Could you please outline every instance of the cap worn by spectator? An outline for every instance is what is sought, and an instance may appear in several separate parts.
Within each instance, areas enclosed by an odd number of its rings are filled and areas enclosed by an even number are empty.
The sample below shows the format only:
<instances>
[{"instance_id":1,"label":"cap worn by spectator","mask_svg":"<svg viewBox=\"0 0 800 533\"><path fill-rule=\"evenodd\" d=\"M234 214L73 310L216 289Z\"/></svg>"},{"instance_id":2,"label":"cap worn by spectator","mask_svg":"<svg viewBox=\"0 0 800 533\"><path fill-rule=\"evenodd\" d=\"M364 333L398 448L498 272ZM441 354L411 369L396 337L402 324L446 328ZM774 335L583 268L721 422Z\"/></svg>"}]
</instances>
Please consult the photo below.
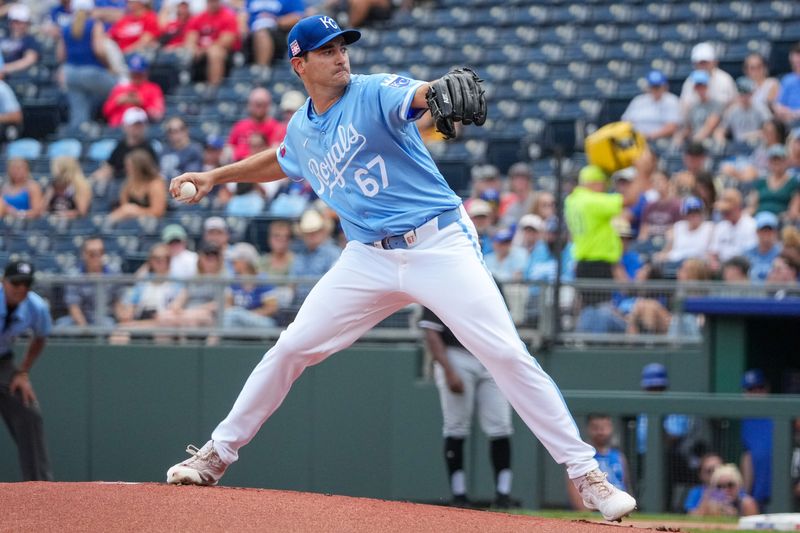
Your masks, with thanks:
<instances>
[{"instance_id":1,"label":"cap worn by spectator","mask_svg":"<svg viewBox=\"0 0 800 533\"><path fill-rule=\"evenodd\" d=\"M485 201L491 203L497 204L500 200L500 192L495 189L491 188L483 191L480 196L480 199Z\"/></svg>"},{"instance_id":2,"label":"cap worn by spectator","mask_svg":"<svg viewBox=\"0 0 800 533\"><path fill-rule=\"evenodd\" d=\"M72 0L70 4L71 9L73 12L82 11L89 11L95 8L94 0Z\"/></svg>"},{"instance_id":3,"label":"cap worn by spectator","mask_svg":"<svg viewBox=\"0 0 800 533\"><path fill-rule=\"evenodd\" d=\"M616 172L611 176L614 181L618 180L633 181L636 175L636 169L633 167L627 167Z\"/></svg>"},{"instance_id":4,"label":"cap worn by spectator","mask_svg":"<svg viewBox=\"0 0 800 533\"><path fill-rule=\"evenodd\" d=\"M470 217L484 216L488 216L492 213L492 209L491 205L487 202L483 200L479 199L473 199L470 203L467 212Z\"/></svg>"},{"instance_id":5,"label":"cap worn by spectator","mask_svg":"<svg viewBox=\"0 0 800 533\"><path fill-rule=\"evenodd\" d=\"M493 242L498 243L509 243L513 240L514 232L509 228L504 228L499 230L498 230L492 238Z\"/></svg>"},{"instance_id":6,"label":"cap worn by spectator","mask_svg":"<svg viewBox=\"0 0 800 533\"><path fill-rule=\"evenodd\" d=\"M299 91L293 90L289 90L283 94L279 106L281 111L294 113L305 104L306 98L304 94Z\"/></svg>"},{"instance_id":7,"label":"cap worn by spectator","mask_svg":"<svg viewBox=\"0 0 800 533\"><path fill-rule=\"evenodd\" d=\"M27 261L21 260L19 261L14 261L7 264L4 273L4 279L5 279L12 283L26 283L30 285L33 281L35 271L33 265Z\"/></svg>"},{"instance_id":8,"label":"cap worn by spectator","mask_svg":"<svg viewBox=\"0 0 800 533\"><path fill-rule=\"evenodd\" d=\"M300 56L307 52L315 50L321 47L338 36L342 36L346 44L352 44L360 39L361 33L354 29L341 30L337 23L330 17L326 15L319 15L302 19L292 27L287 38L289 59Z\"/></svg>"},{"instance_id":9,"label":"cap worn by spectator","mask_svg":"<svg viewBox=\"0 0 800 533\"><path fill-rule=\"evenodd\" d=\"M779 225L779 219L773 212L763 211L756 214L755 219L757 230L768 229L777 229Z\"/></svg>"},{"instance_id":10,"label":"cap worn by spectator","mask_svg":"<svg viewBox=\"0 0 800 533\"><path fill-rule=\"evenodd\" d=\"M763 371L757 368L747 370L743 375L742 380L742 389L748 390L765 387L767 383Z\"/></svg>"},{"instance_id":11,"label":"cap worn by spectator","mask_svg":"<svg viewBox=\"0 0 800 533\"><path fill-rule=\"evenodd\" d=\"M204 231L218 230L223 231L227 231L227 225L224 219L218 216L208 217L204 223Z\"/></svg>"},{"instance_id":12,"label":"cap worn by spectator","mask_svg":"<svg viewBox=\"0 0 800 533\"><path fill-rule=\"evenodd\" d=\"M755 85L753 81L749 78L744 76L740 76L742 77L737 78L736 83L737 89L740 94L752 94L755 89Z\"/></svg>"},{"instance_id":13,"label":"cap worn by spectator","mask_svg":"<svg viewBox=\"0 0 800 533\"><path fill-rule=\"evenodd\" d=\"M697 63L707 61L716 61L716 52L712 44L708 42L702 42L694 46L691 52L691 63Z\"/></svg>"},{"instance_id":14,"label":"cap worn by spectator","mask_svg":"<svg viewBox=\"0 0 800 533\"><path fill-rule=\"evenodd\" d=\"M252 244L244 242L240 242L233 245L231 248L229 257L231 261L244 261L250 265L257 268L259 264L260 258L257 250Z\"/></svg>"},{"instance_id":15,"label":"cap worn by spectator","mask_svg":"<svg viewBox=\"0 0 800 533\"><path fill-rule=\"evenodd\" d=\"M532 178L532 171L530 165L524 162L517 162L510 167L508 171L508 176L511 177L519 176L520 177L524 177L528 179Z\"/></svg>"},{"instance_id":16,"label":"cap worn by spectator","mask_svg":"<svg viewBox=\"0 0 800 533\"><path fill-rule=\"evenodd\" d=\"M471 172L471 176L473 181L479 181L491 179L495 179L499 178L499 171L495 166L486 164L488 165L477 165L472 168Z\"/></svg>"},{"instance_id":17,"label":"cap worn by spectator","mask_svg":"<svg viewBox=\"0 0 800 533\"><path fill-rule=\"evenodd\" d=\"M710 78L709 74L704 70L694 70L691 75L691 79L695 86L700 85L708 85Z\"/></svg>"},{"instance_id":18,"label":"cap worn by spectator","mask_svg":"<svg viewBox=\"0 0 800 533\"><path fill-rule=\"evenodd\" d=\"M701 142L697 141L693 141L688 144L686 150L686 154L693 156L701 156L707 154L707 150Z\"/></svg>"},{"instance_id":19,"label":"cap worn by spectator","mask_svg":"<svg viewBox=\"0 0 800 533\"><path fill-rule=\"evenodd\" d=\"M188 235L184 228L178 224L169 224L162 229L161 238L162 242L166 243L170 243L174 241L185 241L188 239Z\"/></svg>"},{"instance_id":20,"label":"cap worn by spectator","mask_svg":"<svg viewBox=\"0 0 800 533\"><path fill-rule=\"evenodd\" d=\"M579 184L583 184L604 182L608 179L605 173L599 166L593 165L587 165L580 170L578 178Z\"/></svg>"},{"instance_id":21,"label":"cap worn by spectator","mask_svg":"<svg viewBox=\"0 0 800 533\"><path fill-rule=\"evenodd\" d=\"M525 229L529 228L540 232L544 230L544 222L540 216L533 214L526 214L521 217L518 224L520 228Z\"/></svg>"},{"instance_id":22,"label":"cap worn by spectator","mask_svg":"<svg viewBox=\"0 0 800 533\"><path fill-rule=\"evenodd\" d=\"M659 87L667 85L668 81L664 73L659 70L651 70L647 76L647 82L650 87Z\"/></svg>"},{"instance_id":23,"label":"cap worn by spectator","mask_svg":"<svg viewBox=\"0 0 800 533\"><path fill-rule=\"evenodd\" d=\"M642 389L667 388L669 385L668 373L666 368L663 364L657 363L651 363L644 366L642 370L640 385Z\"/></svg>"},{"instance_id":24,"label":"cap worn by spectator","mask_svg":"<svg viewBox=\"0 0 800 533\"><path fill-rule=\"evenodd\" d=\"M127 63L130 73L139 73L146 72L149 67L148 63L145 57L140 54L135 53L128 56Z\"/></svg>"},{"instance_id":25,"label":"cap worn by spectator","mask_svg":"<svg viewBox=\"0 0 800 533\"><path fill-rule=\"evenodd\" d=\"M686 215L686 214L694 212L703 212L703 203L701 199L694 196L690 196L685 198L682 202L681 209L682 214Z\"/></svg>"},{"instance_id":26,"label":"cap worn by spectator","mask_svg":"<svg viewBox=\"0 0 800 533\"><path fill-rule=\"evenodd\" d=\"M223 148L225 143L224 139L216 135L211 134L206 137L204 145L206 149L210 149L219 150Z\"/></svg>"},{"instance_id":27,"label":"cap worn by spectator","mask_svg":"<svg viewBox=\"0 0 800 533\"><path fill-rule=\"evenodd\" d=\"M19 3L15 3L10 6L7 16L9 20L23 22L27 23L31 21L31 11L29 7L25 4Z\"/></svg>"},{"instance_id":28,"label":"cap worn by spectator","mask_svg":"<svg viewBox=\"0 0 800 533\"><path fill-rule=\"evenodd\" d=\"M142 109L138 107L131 107L126 110L123 114L122 121L123 126L128 126L141 123L148 123L148 118L147 113Z\"/></svg>"},{"instance_id":29,"label":"cap worn by spectator","mask_svg":"<svg viewBox=\"0 0 800 533\"><path fill-rule=\"evenodd\" d=\"M767 152L768 158L773 159L771 158L784 159L787 157L786 147L782 144L773 144L768 148Z\"/></svg>"},{"instance_id":30,"label":"cap worn by spectator","mask_svg":"<svg viewBox=\"0 0 800 533\"><path fill-rule=\"evenodd\" d=\"M325 228L325 221L322 215L315 209L307 209L302 215L299 223L298 228L301 233L313 233L321 230Z\"/></svg>"}]
</instances>

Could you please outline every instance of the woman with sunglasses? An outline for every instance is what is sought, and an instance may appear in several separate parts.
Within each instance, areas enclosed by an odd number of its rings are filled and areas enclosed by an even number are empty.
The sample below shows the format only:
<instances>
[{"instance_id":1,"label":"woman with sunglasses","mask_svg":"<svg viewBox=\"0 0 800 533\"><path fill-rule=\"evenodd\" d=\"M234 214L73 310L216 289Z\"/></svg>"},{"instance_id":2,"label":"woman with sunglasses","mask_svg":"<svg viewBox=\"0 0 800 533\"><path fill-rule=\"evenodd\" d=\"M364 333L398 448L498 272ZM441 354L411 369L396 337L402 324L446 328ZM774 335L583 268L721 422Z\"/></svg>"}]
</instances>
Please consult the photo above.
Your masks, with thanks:
<instances>
[{"instance_id":1,"label":"woman with sunglasses","mask_svg":"<svg viewBox=\"0 0 800 533\"><path fill-rule=\"evenodd\" d=\"M704 516L745 516L758 514L759 510L756 501L744 491L741 473L735 464L730 463L716 467L711 477L710 488L705 493L697 509L693 514Z\"/></svg>"}]
</instances>

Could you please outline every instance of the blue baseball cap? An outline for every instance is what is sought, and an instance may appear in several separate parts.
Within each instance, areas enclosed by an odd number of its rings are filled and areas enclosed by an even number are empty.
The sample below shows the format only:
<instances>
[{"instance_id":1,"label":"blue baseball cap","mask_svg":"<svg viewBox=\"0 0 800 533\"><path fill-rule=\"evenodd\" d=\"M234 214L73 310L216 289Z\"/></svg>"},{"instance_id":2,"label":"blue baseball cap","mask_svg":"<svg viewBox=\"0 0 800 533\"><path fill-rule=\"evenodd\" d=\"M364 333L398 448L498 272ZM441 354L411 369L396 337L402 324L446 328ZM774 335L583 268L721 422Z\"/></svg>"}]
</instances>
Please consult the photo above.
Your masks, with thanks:
<instances>
[{"instance_id":1,"label":"blue baseball cap","mask_svg":"<svg viewBox=\"0 0 800 533\"><path fill-rule=\"evenodd\" d=\"M206 137L204 145L206 148L219 149L223 149L225 142L223 138L213 134L211 134Z\"/></svg>"},{"instance_id":2,"label":"blue baseball cap","mask_svg":"<svg viewBox=\"0 0 800 533\"><path fill-rule=\"evenodd\" d=\"M697 197L693 196L689 196L682 201L681 207L681 211L684 215L690 212L695 212L703 210L703 202Z\"/></svg>"},{"instance_id":3,"label":"blue baseball cap","mask_svg":"<svg viewBox=\"0 0 800 533\"><path fill-rule=\"evenodd\" d=\"M779 219L774 213L766 211L762 211L756 214L755 219L757 230L760 230L766 228L777 229L779 225Z\"/></svg>"},{"instance_id":4,"label":"blue baseball cap","mask_svg":"<svg viewBox=\"0 0 800 533\"><path fill-rule=\"evenodd\" d=\"M757 368L747 370L743 375L742 380L742 388L746 389L746 390L758 387L762 387L766 386L766 379L762 370Z\"/></svg>"},{"instance_id":5,"label":"blue baseball cap","mask_svg":"<svg viewBox=\"0 0 800 533\"><path fill-rule=\"evenodd\" d=\"M338 36L343 36L346 44L352 44L360 39L361 34L358 30L348 29L343 31L332 17L325 15L314 15L300 20L293 26L288 35L287 40L289 58L298 57L305 53L319 48Z\"/></svg>"},{"instance_id":6,"label":"blue baseball cap","mask_svg":"<svg viewBox=\"0 0 800 533\"><path fill-rule=\"evenodd\" d=\"M502 243L512 242L514 235L514 231L509 228L505 228L497 231L493 237L493 242Z\"/></svg>"},{"instance_id":7,"label":"blue baseball cap","mask_svg":"<svg viewBox=\"0 0 800 533\"><path fill-rule=\"evenodd\" d=\"M127 61L127 65L130 72L136 73L140 73L148 70L149 66L147 61L144 56L135 53L128 56Z\"/></svg>"},{"instance_id":8,"label":"blue baseball cap","mask_svg":"<svg viewBox=\"0 0 800 533\"><path fill-rule=\"evenodd\" d=\"M659 70L651 70L647 76L647 81L649 86L654 87L659 87L667 84L668 81L664 73Z\"/></svg>"},{"instance_id":9,"label":"blue baseball cap","mask_svg":"<svg viewBox=\"0 0 800 533\"><path fill-rule=\"evenodd\" d=\"M696 70L691 73L691 78L692 82L696 85L700 84L701 85L708 85L709 81L710 81L710 77L707 71L703 70Z\"/></svg>"},{"instance_id":10,"label":"blue baseball cap","mask_svg":"<svg viewBox=\"0 0 800 533\"><path fill-rule=\"evenodd\" d=\"M666 367L662 364L658 363L651 363L644 366L642 370L640 387L643 389L667 387L669 386L669 381Z\"/></svg>"}]
</instances>

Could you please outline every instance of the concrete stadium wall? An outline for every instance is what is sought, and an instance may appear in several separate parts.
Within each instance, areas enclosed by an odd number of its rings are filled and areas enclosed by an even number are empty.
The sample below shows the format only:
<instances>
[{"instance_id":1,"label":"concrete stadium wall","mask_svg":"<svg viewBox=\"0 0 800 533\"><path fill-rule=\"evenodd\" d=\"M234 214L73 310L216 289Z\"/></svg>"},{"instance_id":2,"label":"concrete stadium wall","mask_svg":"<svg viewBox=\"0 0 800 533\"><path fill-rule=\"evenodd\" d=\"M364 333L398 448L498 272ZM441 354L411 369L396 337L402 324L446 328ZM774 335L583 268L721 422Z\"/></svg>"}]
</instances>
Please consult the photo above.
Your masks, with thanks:
<instances>
[{"instance_id":1,"label":"concrete stadium wall","mask_svg":"<svg viewBox=\"0 0 800 533\"><path fill-rule=\"evenodd\" d=\"M357 345L308 370L297 380L286 401L246 448L223 480L226 485L288 489L420 501L446 500L449 496L441 449L441 415L434 385L419 379L421 352L415 344L394 347ZM202 445L218 421L225 416L250 371L264 353L258 346L192 347L131 346L125 347L51 342L31 375L44 412L47 440L57 481L87 480L161 482L168 467L185 457L186 444ZM538 355L541 363L563 389L636 390L641 365L656 360L691 371L673 372L675 389L704 391L703 380L708 372L698 351L631 353L608 351L562 350ZM562 473L516 416L513 446L514 494L527 505L562 505L565 501ZM467 449L470 491L474 497L489 499L494 494L486 440L477 430ZM16 451L7 431L0 432L0 481L19 481ZM545 481L537 487L536 470L546 469Z\"/></svg>"}]
</instances>

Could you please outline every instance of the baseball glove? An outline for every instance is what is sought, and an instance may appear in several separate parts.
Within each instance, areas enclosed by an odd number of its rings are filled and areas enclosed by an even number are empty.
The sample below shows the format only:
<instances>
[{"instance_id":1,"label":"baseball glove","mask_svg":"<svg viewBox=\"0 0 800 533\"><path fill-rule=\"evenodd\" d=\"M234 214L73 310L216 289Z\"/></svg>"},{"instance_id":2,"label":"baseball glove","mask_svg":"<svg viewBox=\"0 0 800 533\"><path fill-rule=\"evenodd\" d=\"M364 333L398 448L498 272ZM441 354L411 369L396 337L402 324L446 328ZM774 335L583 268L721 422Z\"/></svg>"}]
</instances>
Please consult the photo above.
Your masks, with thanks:
<instances>
[{"instance_id":1,"label":"baseball glove","mask_svg":"<svg viewBox=\"0 0 800 533\"><path fill-rule=\"evenodd\" d=\"M436 129L448 139L456 137L455 122L461 122L466 125L473 124L479 126L483 125L486 119L487 111L485 92L480 84L483 80L470 68L464 67L452 70L437 80L431 83L426 98L431 113L436 125Z\"/></svg>"}]
</instances>

